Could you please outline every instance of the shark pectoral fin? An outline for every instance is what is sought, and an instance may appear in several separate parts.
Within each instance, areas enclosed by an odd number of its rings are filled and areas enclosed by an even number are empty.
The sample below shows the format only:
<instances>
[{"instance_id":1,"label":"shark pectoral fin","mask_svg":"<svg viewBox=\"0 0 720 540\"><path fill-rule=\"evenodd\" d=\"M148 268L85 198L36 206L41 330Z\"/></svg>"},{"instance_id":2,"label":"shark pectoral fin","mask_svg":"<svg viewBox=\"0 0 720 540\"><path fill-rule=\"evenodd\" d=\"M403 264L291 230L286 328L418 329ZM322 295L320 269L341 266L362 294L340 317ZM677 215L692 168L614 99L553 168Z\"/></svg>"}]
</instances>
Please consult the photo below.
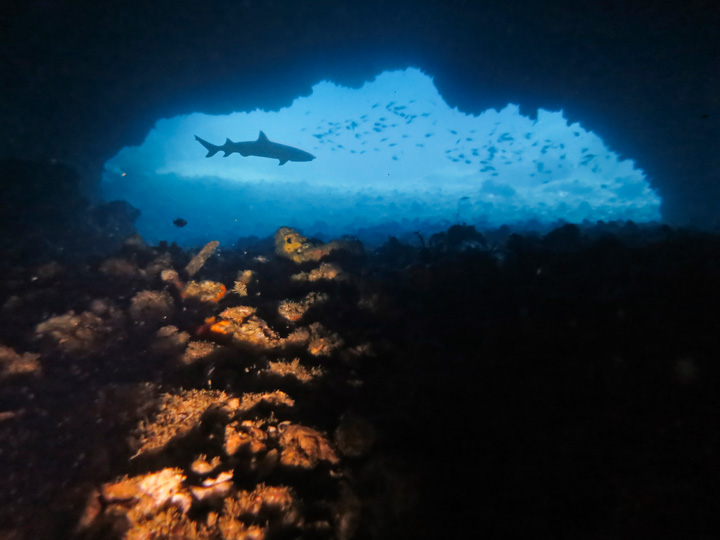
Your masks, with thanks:
<instances>
[{"instance_id":1,"label":"shark pectoral fin","mask_svg":"<svg viewBox=\"0 0 720 540\"><path fill-rule=\"evenodd\" d=\"M279 163L280 166L284 164L289 160L286 159L281 159L280 158Z\"/></svg>"},{"instance_id":2,"label":"shark pectoral fin","mask_svg":"<svg viewBox=\"0 0 720 540\"><path fill-rule=\"evenodd\" d=\"M231 152L225 151L224 150L224 154L223 157L227 157L229 156Z\"/></svg>"}]
</instances>

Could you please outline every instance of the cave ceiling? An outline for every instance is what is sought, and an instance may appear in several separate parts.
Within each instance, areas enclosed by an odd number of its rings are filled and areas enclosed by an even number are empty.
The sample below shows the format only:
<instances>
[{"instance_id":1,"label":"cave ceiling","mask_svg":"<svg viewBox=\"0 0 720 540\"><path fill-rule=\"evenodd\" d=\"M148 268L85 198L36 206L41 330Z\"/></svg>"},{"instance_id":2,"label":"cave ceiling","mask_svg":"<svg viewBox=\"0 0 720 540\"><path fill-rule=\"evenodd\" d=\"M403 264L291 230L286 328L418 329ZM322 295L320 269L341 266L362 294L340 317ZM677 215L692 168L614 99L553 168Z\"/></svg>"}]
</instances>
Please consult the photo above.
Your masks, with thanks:
<instances>
[{"instance_id":1,"label":"cave ceiling","mask_svg":"<svg viewBox=\"0 0 720 540\"><path fill-rule=\"evenodd\" d=\"M91 193L103 163L123 146L140 144L157 119L193 112L217 113L287 106L323 78L355 88L384 70L417 66L432 75L446 102L468 113L516 102L527 115L539 107L564 111L567 117L600 134L612 150L642 166L665 199L665 218L682 221L692 213L710 220L720 198L716 171L720 170L720 154L714 150L720 131L720 63L718 59L718 11L706 1L509 2L504 4L464 1L367 2L317 1L198 2L160 0L148 2L110 0L101 4L73 1L10 1L0 27L3 66L0 138L3 157L56 160L80 169Z\"/></svg>"}]
</instances>

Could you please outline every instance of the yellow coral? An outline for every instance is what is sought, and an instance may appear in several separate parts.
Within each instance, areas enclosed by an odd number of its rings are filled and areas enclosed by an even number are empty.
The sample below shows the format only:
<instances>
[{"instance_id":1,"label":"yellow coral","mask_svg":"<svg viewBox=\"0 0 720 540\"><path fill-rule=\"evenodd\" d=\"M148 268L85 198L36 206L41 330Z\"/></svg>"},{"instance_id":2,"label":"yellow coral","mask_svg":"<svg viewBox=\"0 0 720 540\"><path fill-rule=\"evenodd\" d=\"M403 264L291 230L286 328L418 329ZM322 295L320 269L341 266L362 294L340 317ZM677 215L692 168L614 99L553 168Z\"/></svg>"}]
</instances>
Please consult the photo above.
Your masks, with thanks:
<instances>
[{"instance_id":1,"label":"yellow coral","mask_svg":"<svg viewBox=\"0 0 720 540\"><path fill-rule=\"evenodd\" d=\"M275 240L278 250L288 255L292 254L302 248L307 243L307 239L295 231L294 229L286 227L282 227L275 233Z\"/></svg>"}]
</instances>

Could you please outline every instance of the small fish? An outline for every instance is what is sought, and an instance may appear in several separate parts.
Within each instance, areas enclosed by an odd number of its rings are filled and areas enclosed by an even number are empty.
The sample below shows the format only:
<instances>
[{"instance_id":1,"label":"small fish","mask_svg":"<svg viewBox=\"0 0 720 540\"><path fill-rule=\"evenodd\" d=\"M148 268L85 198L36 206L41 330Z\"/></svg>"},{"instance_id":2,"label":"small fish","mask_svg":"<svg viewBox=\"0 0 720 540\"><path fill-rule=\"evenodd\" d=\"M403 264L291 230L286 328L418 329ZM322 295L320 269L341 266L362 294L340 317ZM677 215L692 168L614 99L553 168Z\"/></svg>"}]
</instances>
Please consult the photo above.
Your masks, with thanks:
<instances>
[{"instance_id":1,"label":"small fish","mask_svg":"<svg viewBox=\"0 0 720 540\"><path fill-rule=\"evenodd\" d=\"M173 224L177 227L181 228L187 225L188 222L184 219L182 218L178 218L173 221Z\"/></svg>"}]
</instances>

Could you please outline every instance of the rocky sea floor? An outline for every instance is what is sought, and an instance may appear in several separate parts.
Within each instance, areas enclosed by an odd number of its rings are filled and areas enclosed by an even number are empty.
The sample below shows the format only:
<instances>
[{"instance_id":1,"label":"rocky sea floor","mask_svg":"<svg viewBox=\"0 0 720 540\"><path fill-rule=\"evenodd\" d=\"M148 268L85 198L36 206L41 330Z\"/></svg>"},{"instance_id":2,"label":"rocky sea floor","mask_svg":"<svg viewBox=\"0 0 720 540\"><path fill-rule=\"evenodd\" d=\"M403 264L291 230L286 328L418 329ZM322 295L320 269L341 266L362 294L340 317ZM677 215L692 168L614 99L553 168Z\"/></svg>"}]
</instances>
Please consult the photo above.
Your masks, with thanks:
<instances>
[{"instance_id":1,"label":"rocky sea floor","mask_svg":"<svg viewBox=\"0 0 720 540\"><path fill-rule=\"evenodd\" d=\"M0 538L18 540L45 538L145 538L260 539L289 538L498 538L527 535L562 538L711 538L718 525L719 481L720 237L711 234L627 223L561 227L545 235L500 230L483 234L463 225L407 245L393 238L373 251L348 238L321 244L283 226L272 238L236 249L210 243L201 250L185 250L173 245L147 246L139 236L129 236L112 255L73 261L4 259L0 290Z\"/></svg>"}]
</instances>

